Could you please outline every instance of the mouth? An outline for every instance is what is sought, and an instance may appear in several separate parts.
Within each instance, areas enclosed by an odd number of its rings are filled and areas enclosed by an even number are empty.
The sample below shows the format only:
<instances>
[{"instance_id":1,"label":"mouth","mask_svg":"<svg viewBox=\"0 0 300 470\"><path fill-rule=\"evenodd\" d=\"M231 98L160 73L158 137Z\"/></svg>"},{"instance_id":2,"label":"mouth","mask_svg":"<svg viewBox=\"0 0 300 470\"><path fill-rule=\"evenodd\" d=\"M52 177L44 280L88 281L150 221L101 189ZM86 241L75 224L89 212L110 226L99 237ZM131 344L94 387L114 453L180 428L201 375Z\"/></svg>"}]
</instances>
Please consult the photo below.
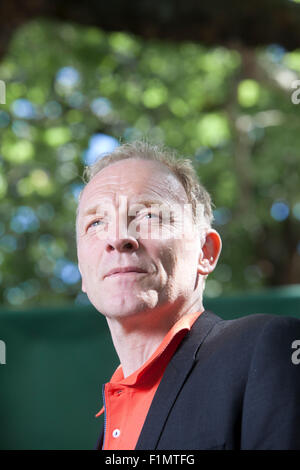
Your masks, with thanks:
<instances>
[{"instance_id":1,"label":"mouth","mask_svg":"<svg viewBox=\"0 0 300 470\"><path fill-rule=\"evenodd\" d=\"M135 267L126 267L122 268L117 268L113 269L105 275L105 278L110 277L108 278L121 277L126 277L139 276L147 273L148 272L143 269Z\"/></svg>"},{"instance_id":2,"label":"mouth","mask_svg":"<svg viewBox=\"0 0 300 470\"><path fill-rule=\"evenodd\" d=\"M126 273L118 273L110 274L112 275L106 277L110 278L120 277L127 278L141 276L147 273L139 273L135 271L129 271Z\"/></svg>"}]
</instances>

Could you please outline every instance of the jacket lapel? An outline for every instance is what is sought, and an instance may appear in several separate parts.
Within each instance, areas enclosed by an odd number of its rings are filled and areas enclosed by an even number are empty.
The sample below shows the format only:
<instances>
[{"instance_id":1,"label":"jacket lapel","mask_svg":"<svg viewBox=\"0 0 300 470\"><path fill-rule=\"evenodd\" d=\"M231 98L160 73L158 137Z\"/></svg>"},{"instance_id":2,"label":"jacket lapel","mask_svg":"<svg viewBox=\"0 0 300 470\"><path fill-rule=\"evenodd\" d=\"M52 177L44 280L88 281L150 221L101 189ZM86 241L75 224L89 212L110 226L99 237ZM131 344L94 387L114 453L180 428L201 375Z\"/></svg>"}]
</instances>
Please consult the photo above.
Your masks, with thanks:
<instances>
[{"instance_id":1,"label":"jacket lapel","mask_svg":"<svg viewBox=\"0 0 300 470\"><path fill-rule=\"evenodd\" d=\"M103 425L102 430L99 436L95 447L94 450L102 450L104 435L104 427Z\"/></svg>"},{"instance_id":2,"label":"jacket lapel","mask_svg":"<svg viewBox=\"0 0 300 470\"><path fill-rule=\"evenodd\" d=\"M222 319L208 311L204 311L195 322L190 331L179 346L168 365L152 402L143 427L136 446L134 450L151 450L156 449L159 439L170 411L188 375L194 364L197 352L206 337L215 324Z\"/></svg>"}]
</instances>

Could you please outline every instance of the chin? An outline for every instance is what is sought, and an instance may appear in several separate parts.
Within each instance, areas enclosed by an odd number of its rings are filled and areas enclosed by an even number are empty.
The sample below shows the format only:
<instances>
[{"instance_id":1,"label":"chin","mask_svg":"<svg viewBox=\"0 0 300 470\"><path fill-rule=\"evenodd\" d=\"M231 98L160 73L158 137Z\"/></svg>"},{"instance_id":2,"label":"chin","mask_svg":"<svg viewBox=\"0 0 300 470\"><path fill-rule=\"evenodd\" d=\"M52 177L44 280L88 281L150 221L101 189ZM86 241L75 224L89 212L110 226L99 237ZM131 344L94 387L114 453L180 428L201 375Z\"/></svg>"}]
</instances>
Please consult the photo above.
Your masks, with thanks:
<instances>
[{"instance_id":1,"label":"chin","mask_svg":"<svg viewBox=\"0 0 300 470\"><path fill-rule=\"evenodd\" d=\"M141 314L152 309L156 307L158 303L158 293L154 290L149 290L148 292L144 292L133 295L125 295L123 296L119 295L115 295L113 301L111 299L109 303L104 303L92 302L96 309L106 317L109 318L123 318Z\"/></svg>"},{"instance_id":2,"label":"chin","mask_svg":"<svg viewBox=\"0 0 300 470\"><path fill-rule=\"evenodd\" d=\"M120 293L111 295L108 302L103 302L103 296L101 303L99 298L91 298L90 301L101 314L108 318L123 318L141 314L157 307L159 299L157 290L149 290L147 291L131 293L127 292L122 295Z\"/></svg>"},{"instance_id":3,"label":"chin","mask_svg":"<svg viewBox=\"0 0 300 470\"><path fill-rule=\"evenodd\" d=\"M106 306L98 309L105 317L110 318L124 318L136 315L141 314L146 310L148 310L148 306L144 304L138 304L134 303L131 305L127 303L126 302L126 306L122 305Z\"/></svg>"}]
</instances>

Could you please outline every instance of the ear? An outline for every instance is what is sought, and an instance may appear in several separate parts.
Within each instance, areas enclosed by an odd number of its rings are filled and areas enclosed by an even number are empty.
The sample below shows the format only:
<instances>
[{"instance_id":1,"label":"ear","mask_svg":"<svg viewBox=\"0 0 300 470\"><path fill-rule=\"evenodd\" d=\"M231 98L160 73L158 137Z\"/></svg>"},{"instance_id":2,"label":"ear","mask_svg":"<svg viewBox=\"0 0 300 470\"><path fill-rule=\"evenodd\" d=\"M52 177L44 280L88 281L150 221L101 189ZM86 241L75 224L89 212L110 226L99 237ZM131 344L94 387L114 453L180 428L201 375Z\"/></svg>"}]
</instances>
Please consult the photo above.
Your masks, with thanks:
<instances>
[{"instance_id":1,"label":"ear","mask_svg":"<svg viewBox=\"0 0 300 470\"><path fill-rule=\"evenodd\" d=\"M215 268L219 258L221 252L222 246L222 242L219 234L214 229L210 229L205 233L205 238L199 258L198 267L198 273L206 276L212 272Z\"/></svg>"},{"instance_id":2,"label":"ear","mask_svg":"<svg viewBox=\"0 0 300 470\"><path fill-rule=\"evenodd\" d=\"M81 287L82 292L86 293L86 291L83 279L81 270L80 265L78 262L78 268L81 275L82 283L82 289Z\"/></svg>"}]
</instances>

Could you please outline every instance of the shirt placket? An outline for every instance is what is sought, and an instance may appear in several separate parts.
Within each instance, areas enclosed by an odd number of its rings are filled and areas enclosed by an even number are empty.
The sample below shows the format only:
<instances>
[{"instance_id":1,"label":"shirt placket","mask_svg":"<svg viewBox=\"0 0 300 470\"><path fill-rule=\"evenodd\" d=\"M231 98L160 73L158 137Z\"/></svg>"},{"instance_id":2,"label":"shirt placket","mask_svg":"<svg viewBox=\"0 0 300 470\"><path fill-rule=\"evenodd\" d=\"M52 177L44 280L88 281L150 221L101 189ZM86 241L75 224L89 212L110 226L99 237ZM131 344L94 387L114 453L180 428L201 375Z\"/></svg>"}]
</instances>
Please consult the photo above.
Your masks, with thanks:
<instances>
[{"instance_id":1,"label":"shirt placket","mask_svg":"<svg viewBox=\"0 0 300 470\"><path fill-rule=\"evenodd\" d=\"M106 427L105 438L106 440L104 449L111 450L118 450L122 445L124 437L126 418L130 401L129 398L129 391L128 387L109 383L105 385L105 419Z\"/></svg>"}]
</instances>

